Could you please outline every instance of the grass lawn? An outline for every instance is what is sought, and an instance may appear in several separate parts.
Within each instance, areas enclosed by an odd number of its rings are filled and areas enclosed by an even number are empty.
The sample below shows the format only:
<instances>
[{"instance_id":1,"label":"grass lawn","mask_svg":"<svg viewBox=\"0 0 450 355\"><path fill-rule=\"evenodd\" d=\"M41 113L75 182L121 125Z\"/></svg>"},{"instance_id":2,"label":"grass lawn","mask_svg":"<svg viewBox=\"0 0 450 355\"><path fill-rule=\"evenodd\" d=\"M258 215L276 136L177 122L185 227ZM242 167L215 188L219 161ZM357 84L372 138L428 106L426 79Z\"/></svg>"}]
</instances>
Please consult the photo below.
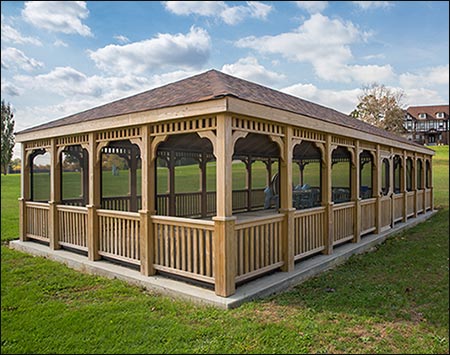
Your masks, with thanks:
<instances>
[{"instance_id":1,"label":"grass lawn","mask_svg":"<svg viewBox=\"0 0 450 355\"><path fill-rule=\"evenodd\" d=\"M12 250L6 246L6 242L18 236L18 198L20 182L18 175L1 176L1 230L2 234L1 325L2 353L449 353L449 283L448 264L449 256L448 147L437 147L433 165L435 204L440 210L436 216L426 222L390 238L372 253L354 256L345 263L290 290L274 296L245 304L237 309L226 311L192 304L157 295L117 280L111 280L74 271L61 264Z\"/></svg>"}]
</instances>

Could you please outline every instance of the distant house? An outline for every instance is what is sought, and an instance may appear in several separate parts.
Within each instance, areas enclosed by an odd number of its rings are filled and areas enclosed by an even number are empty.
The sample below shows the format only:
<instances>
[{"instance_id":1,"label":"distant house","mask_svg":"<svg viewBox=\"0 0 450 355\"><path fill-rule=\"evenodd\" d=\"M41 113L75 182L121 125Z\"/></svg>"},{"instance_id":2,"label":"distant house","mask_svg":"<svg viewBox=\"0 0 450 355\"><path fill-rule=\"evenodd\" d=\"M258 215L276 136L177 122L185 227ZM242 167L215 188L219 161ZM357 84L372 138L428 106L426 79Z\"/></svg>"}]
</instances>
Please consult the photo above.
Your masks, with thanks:
<instances>
[{"instance_id":1,"label":"distant house","mask_svg":"<svg viewBox=\"0 0 450 355\"><path fill-rule=\"evenodd\" d=\"M406 110L404 127L407 131L406 138L419 144L432 145L449 144L449 105L435 105L431 106L411 106Z\"/></svg>"}]
</instances>

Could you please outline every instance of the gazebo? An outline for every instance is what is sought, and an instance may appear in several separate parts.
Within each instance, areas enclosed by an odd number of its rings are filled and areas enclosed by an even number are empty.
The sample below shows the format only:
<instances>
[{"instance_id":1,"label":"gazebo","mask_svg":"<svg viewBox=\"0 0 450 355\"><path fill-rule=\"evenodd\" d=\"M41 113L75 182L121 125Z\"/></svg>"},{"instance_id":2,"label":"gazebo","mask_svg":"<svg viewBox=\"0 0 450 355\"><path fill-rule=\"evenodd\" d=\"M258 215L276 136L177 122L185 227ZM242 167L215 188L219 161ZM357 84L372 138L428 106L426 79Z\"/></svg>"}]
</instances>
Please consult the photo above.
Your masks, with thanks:
<instances>
[{"instance_id":1,"label":"gazebo","mask_svg":"<svg viewBox=\"0 0 450 355\"><path fill-rule=\"evenodd\" d=\"M47 244L52 250L61 248L84 255L91 261L102 259L140 269L143 275L170 275L213 287L217 295L225 297L232 295L240 284L272 272L291 272L297 261L319 253L330 254L341 243L358 243L366 235L384 232L398 223L413 223L417 216L433 209L432 164L433 151L329 108L213 70L19 132L15 136L22 146L22 173L20 207L20 240ZM38 164L46 156L49 164Z\"/></svg>"}]
</instances>

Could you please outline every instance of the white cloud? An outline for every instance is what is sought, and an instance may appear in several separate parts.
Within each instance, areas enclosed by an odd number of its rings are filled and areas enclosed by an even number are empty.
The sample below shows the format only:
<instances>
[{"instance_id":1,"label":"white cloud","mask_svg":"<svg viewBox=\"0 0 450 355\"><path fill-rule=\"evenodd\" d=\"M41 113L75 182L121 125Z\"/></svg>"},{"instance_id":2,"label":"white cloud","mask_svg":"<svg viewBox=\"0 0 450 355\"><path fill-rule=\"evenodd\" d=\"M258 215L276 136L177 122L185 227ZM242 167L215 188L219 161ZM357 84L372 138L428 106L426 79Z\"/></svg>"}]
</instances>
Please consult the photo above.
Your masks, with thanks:
<instances>
[{"instance_id":1,"label":"white cloud","mask_svg":"<svg viewBox=\"0 0 450 355\"><path fill-rule=\"evenodd\" d=\"M68 44L67 43L63 41L58 39L59 40L56 40L53 44L54 46L59 47L68 47Z\"/></svg>"},{"instance_id":2,"label":"white cloud","mask_svg":"<svg viewBox=\"0 0 450 355\"><path fill-rule=\"evenodd\" d=\"M8 82L6 82L2 80L1 85L1 94L2 98L8 97L20 96L21 92L22 92L21 89L20 89L14 85Z\"/></svg>"},{"instance_id":3,"label":"white cloud","mask_svg":"<svg viewBox=\"0 0 450 355\"><path fill-rule=\"evenodd\" d=\"M443 104L448 103L448 98L443 98L437 91L429 89L423 88L416 89L411 89L405 90L405 96L404 101L406 107L411 106L417 106L439 104Z\"/></svg>"},{"instance_id":4,"label":"white cloud","mask_svg":"<svg viewBox=\"0 0 450 355\"><path fill-rule=\"evenodd\" d=\"M228 74L245 79L262 84L268 85L272 85L277 83L286 78L285 75L276 73L265 68L265 67L258 63L257 59L253 57L240 58L236 63L232 64L226 64L222 66L222 71Z\"/></svg>"},{"instance_id":5,"label":"white cloud","mask_svg":"<svg viewBox=\"0 0 450 355\"><path fill-rule=\"evenodd\" d=\"M90 28L81 22L88 17L89 12L85 1L27 1L22 12L23 18L28 22L39 28L42 28L52 32L60 32L68 34L78 34L82 36L92 36Z\"/></svg>"},{"instance_id":6,"label":"white cloud","mask_svg":"<svg viewBox=\"0 0 450 355\"><path fill-rule=\"evenodd\" d=\"M159 34L154 38L124 45L108 45L95 51L89 51L89 55L98 67L106 71L122 73L142 73L150 69L174 66L179 68L188 69L194 69L202 67L208 59L210 54L211 44L210 36L206 30L192 26L188 34L183 34L179 33L174 35L168 34Z\"/></svg>"},{"instance_id":7,"label":"white cloud","mask_svg":"<svg viewBox=\"0 0 450 355\"><path fill-rule=\"evenodd\" d=\"M36 38L32 37L23 36L21 33L9 25L5 23L5 19L3 15L1 15L1 40L7 42L9 42L17 44L31 44L39 46L43 46L40 40Z\"/></svg>"},{"instance_id":8,"label":"white cloud","mask_svg":"<svg viewBox=\"0 0 450 355\"><path fill-rule=\"evenodd\" d=\"M299 83L282 89L281 91L313 102L336 110L346 114L348 114L358 105L358 96L362 93L362 89L338 90L320 89L315 86L316 85Z\"/></svg>"},{"instance_id":9,"label":"white cloud","mask_svg":"<svg viewBox=\"0 0 450 355\"><path fill-rule=\"evenodd\" d=\"M414 88L425 87L429 87L437 85L442 85L449 86L449 64L446 65L427 68L415 74L407 72L400 75L399 80L400 84L407 89Z\"/></svg>"},{"instance_id":10,"label":"white cloud","mask_svg":"<svg viewBox=\"0 0 450 355\"><path fill-rule=\"evenodd\" d=\"M310 13L314 13L321 12L328 6L328 1L295 1L296 5L300 8L305 10Z\"/></svg>"},{"instance_id":11,"label":"white cloud","mask_svg":"<svg viewBox=\"0 0 450 355\"><path fill-rule=\"evenodd\" d=\"M38 69L44 67L43 63L38 61L33 58L27 57L22 51L12 47L8 47L10 48L3 49L1 53L1 64L2 68L6 69L15 68L23 70L30 71Z\"/></svg>"},{"instance_id":12,"label":"white cloud","mask_svg":"<svg viewBox=\"0 0 450 355\"><path fill-rule=\"evenodd\" d=\"M386 80L393 75L392 67L388 65L382 66L373 65L369 66L351 65L353 58L350 46L355 43L367 40L371 34L360 30L350 22L343 22L337 19L332 20L318 13L313 15L296 30L271 36L256 37L252 36L241 39L236 42L236 46L243 48L250 48L265 54L279 54L290 61L305 62L311 63L317 76L325 80L345 82L355 81L362 82L370 82L374 76L379 80Z\"/></svg>"},{"instance_id":13,"label":"white cloud","mask_svg":"<svg viewBox=\"0 0 450 355\"><path fill-rule=\"evenodd\" d=\"M167 1L163 3L167 10L177 15L191 15L191 14L209 17L216 17L222 19L227 24L234 25L242 21L248 17L260 19L266 19L272 8L272 6L256 1L247 1L246 6L239 5L237 6L229 6L223 1Z\"/></svg>"},{"instance_id":14,"label":"white cloud","mask_svg":"<svg viewBox=\"0 0 450 355\"><path fill-rule=\"evenodd\" d=\"M356 5L362 9L362 10L366 10L380 8L388 8L394 5L392 1L352 1L352 3Z\"/></svg>"},{"instance_id":15,"label":"white cloud","mask_svg":"<svg viewBox=\"0 0 450 355\"><path fill-rule=\"evenodd\" d=\"M116 39L119 43L123 44L128 43L131 41L125 36L121 35L117 35L112 38Z\"/></svg>"}]
</instances>

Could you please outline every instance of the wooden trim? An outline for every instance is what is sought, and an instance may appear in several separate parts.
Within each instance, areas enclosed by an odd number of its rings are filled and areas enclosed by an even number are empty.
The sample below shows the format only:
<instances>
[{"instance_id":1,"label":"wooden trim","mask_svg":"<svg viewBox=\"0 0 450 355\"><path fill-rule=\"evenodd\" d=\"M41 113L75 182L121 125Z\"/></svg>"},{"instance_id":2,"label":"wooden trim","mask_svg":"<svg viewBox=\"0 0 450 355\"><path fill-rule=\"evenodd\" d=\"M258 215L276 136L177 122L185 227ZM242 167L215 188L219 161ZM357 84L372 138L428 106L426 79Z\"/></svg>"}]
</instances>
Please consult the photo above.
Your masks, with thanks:
<instances>
[{"instance_id":1,"label":"wooden trim","mask_svg":"<svg viewBox=\"0 0 450 355\"><path fill-rule=\"evenodd\" d=\"M214 284L214 278L212 277L207 276L186 271L168 267L156 264L154 264L153 267L156 271L157 270L180 276L198 280L201 281L212 284Z\"/></svg>"},{"instance_id":2,"label":"wooden trim","mask_svg":"<svg viewBox=\"0 0 450 355\"><path fill-rule=\"evenodd\" d=\"M277 269L283 266L284 262L282 261L281 261L256 270L250 272L236 277L236 282L241 282L254 277L268 272L272 270Z\"/></svg>"}]
</instances>

